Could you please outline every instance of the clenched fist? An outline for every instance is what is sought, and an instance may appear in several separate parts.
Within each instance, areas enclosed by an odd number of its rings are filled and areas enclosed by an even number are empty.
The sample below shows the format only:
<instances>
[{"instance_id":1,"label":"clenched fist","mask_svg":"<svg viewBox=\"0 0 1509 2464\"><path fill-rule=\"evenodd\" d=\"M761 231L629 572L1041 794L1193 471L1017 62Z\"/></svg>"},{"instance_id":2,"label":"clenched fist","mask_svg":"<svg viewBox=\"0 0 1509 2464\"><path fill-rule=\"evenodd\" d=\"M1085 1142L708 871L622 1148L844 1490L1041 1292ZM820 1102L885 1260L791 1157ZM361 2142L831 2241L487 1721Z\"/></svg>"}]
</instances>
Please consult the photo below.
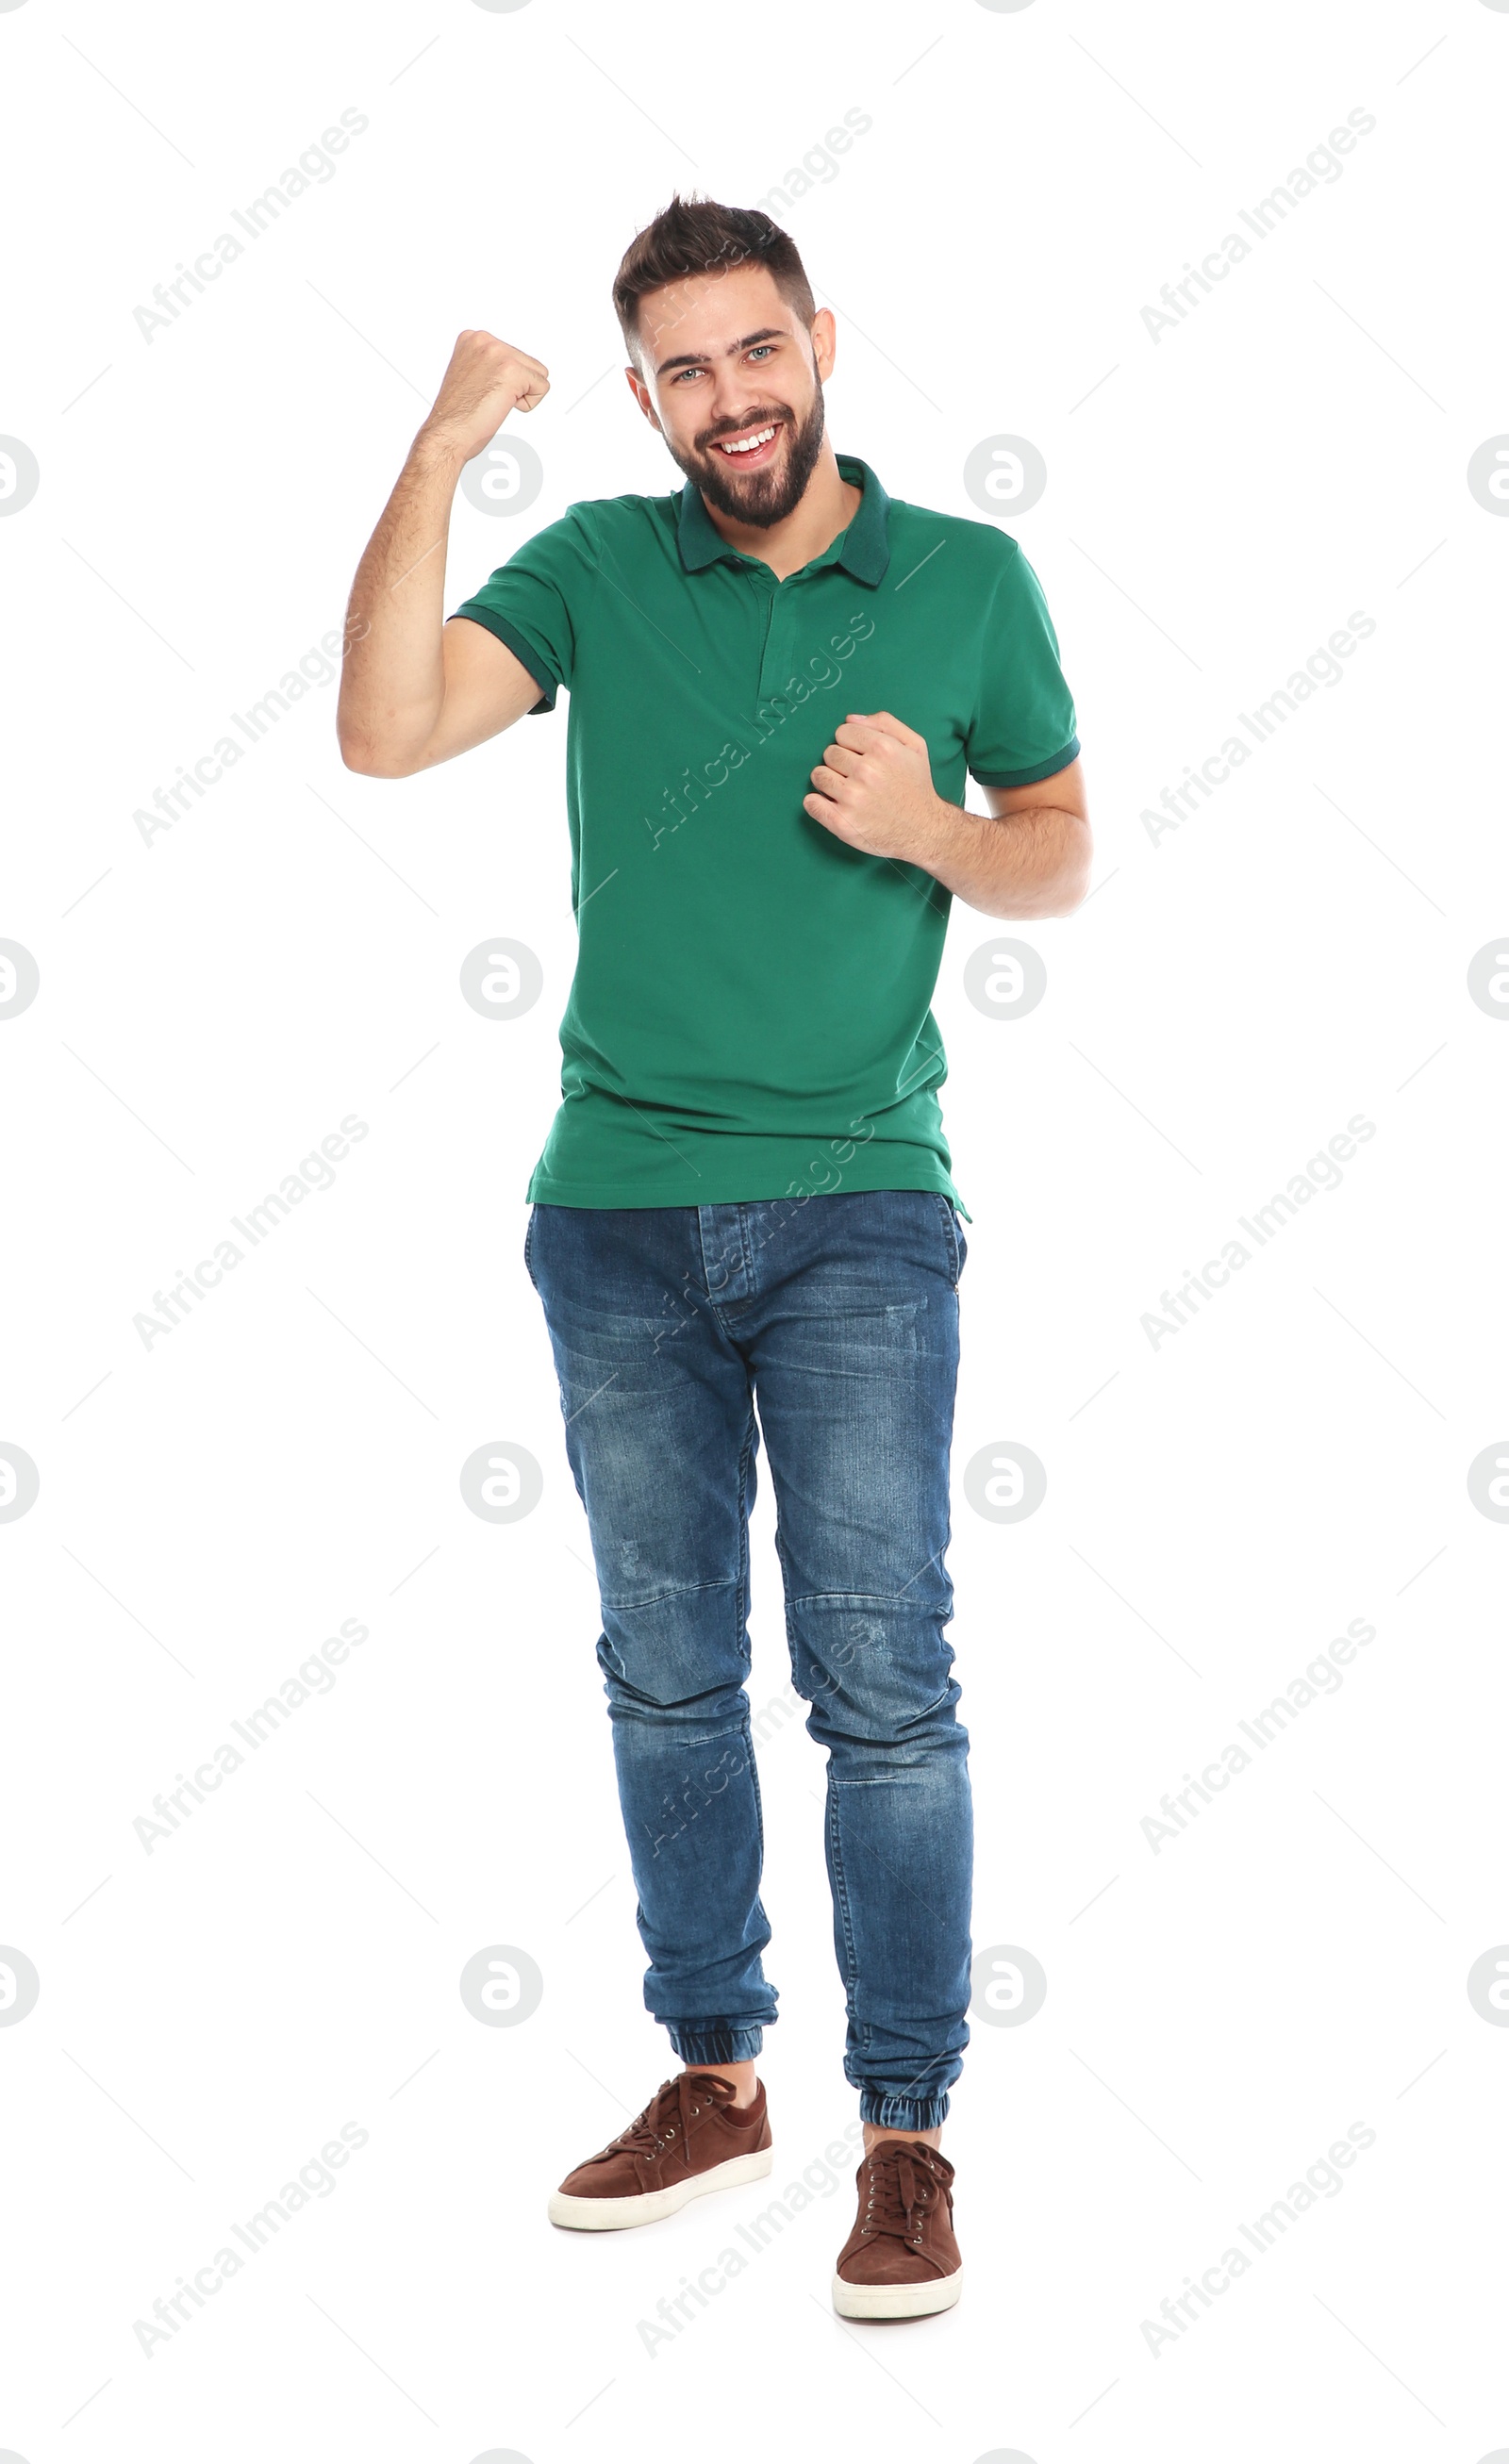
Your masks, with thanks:
<instances>
[{"instance_id":1,"label":"clenched fist","mask_svg":"<svg viewBox=\"0 0 1509 2464\"><path fill-rule=\"evenodd\" d=\"M810 773L815 788L803 799L805 811L834 834L864 853L926 864L943 820L949 810L934 790L925 737L888 712L867 715L850 714L825 753L823 763Z\"/></svg>"},{"instance_id":2,"label":"clenched fist","mask_svg":"<svg viewBox=\"0 0 1509 2464\"><path fill-rule=\"evenodd\" d=\"M457 339L438 394L421 433L466 461L482 451L513 409L532 410L550 389L547 370L539 360L480 329L462 332Z\"/></svg>"}]
</instances>

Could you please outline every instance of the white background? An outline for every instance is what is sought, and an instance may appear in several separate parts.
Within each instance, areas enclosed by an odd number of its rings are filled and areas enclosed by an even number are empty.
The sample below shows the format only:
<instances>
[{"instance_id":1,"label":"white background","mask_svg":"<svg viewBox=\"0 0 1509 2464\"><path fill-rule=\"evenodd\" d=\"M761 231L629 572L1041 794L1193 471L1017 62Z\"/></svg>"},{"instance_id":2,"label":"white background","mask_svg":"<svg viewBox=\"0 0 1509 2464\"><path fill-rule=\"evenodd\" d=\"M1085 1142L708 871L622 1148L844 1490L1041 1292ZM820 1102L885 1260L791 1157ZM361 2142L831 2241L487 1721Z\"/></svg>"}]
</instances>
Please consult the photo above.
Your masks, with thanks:
<instances>
[{"instance_id":1,"label":"white background","mask_svg":"<svg viewBox=\"0 0 1509 2464\"><path fill-rule=\"evenodd\" d=\"M1 2446L33 2463L143 2456L590 2459L654 2453L1270 2459L1277 2451L1467 2463L1509 2444L1502 2351L1507 2034L1468 2002L1469 1966L1506 1938L1502 1527L1469 1502L1467 1465L1506 1435L1501 1093L1509 1029L1468 999L1467 964L1507 921L1498 733L1508 529L1468 493L1468 456L1509 424L1501 273L1509 14L1476 0L1281 0L1259 11L1084 0L641 13L595 0L130 11L33 0L3 12L8 314L0 426L37 456L37 495L0 529L13 814L0 930L36 957L40 993L3 1031L9 1249L2 1438L39 1465L37 1504L0 1530L7 1596L2 1939L35 1963L41 1998L0 2040L6 2142ZM595 1661L596 1604L543 1324L521 1264L525 1180L547 1130L572 950L559 715L411 782L364 781L339 763L332 687L313 691L171 830L144 842L133 816L341 620L352 568L461 326L493 328L547 362L554 389L527 427L546 485L516 521L456 509L448 605L575 498L680 483L629 400L608 290L623 246L679 184L753 204L854 108L874 125L786 217L840 333L830 424L897 495L965 515L965 456L1001 431L1040 447L1048 492L1014 526L1048 592L1079 716L1099 850L1091 903L1037 931L1049 993L1019 1022L982 1017L961 987L988 921L956 907L936 1005L952 1062L944 1110L970 1228L951 1570L981 1835L975 1941L1029 1947L1050 1986L1029 2025L977 2027L949 2127L968 2283L956 2313L904 2329L842 2327L827 2301L847 2182L653 2355L637 2328L765 2200L743 2191L636 2236L556 2234L544 2198L671 2066L648 2015ZM852 2119L820 1847L821 1759L792 1720L762 1754L781 2019L766 2051L781 2190ZM370 1629L337 1681L148 1856L132 1825L348 1617ZM132 2330L348 2121L370 2134L338 2181L148 2360ZM149 1351L132 1320L350 1112L369 1127L335 1176ZM1209 805L1155 844L1140 817L1358 609L1377 630ZM1156 1351L1139 1321L1358 1112L1377 1126L1343 1175ZM1155 1856L1142 1822L1355 1618L1377 1638L1240 1779ZM322 183L149 341L132 314L349 107L370 121ZM1155 343L1140 314L1358 107L1377 127L1212 296ZM1250 2273L1154 2356L1141 2329L1356 2122L1377 2141ZM540 954L545 995L514 1023L479 1018L457 991L464 955L501 934ZM526 2024L481 2027L457 1993L463 1961L499 1943L529 1952L545 1991ZM506 1527L466 1510L458 1466L494 1440L537 1456L544 1502ZM957 1471L1008 1441L1047 1464L1047 1502L1016 1526L970 1510ZM766 1488L755 1550L756 1707L788 1683Z\"/></svg>"}]
</instances>

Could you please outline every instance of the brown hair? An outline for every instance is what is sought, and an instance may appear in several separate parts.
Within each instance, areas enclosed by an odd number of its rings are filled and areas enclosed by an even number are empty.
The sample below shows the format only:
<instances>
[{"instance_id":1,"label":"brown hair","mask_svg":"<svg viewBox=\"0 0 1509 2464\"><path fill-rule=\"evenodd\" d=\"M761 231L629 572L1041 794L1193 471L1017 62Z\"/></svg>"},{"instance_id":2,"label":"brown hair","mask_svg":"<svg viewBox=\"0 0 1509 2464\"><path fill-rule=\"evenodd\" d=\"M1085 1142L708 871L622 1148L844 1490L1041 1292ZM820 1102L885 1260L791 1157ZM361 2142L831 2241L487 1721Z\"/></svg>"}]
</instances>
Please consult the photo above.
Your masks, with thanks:
<instances>
[{"instance_id":1,"label":"brown hair","mask_svg":"<svg viewBox=\"0 0 1509 2464\"><path fill-rule=\"evenodd\" d=\"M727 207L712 201L675 193L670 205L637 234L624 255L613 283L611 299L631 354L638 348L638 304L645 295L689 276L729 269L743 262L756 262L767 267L781 294L809 329L817 310L795 242L761 210Z\"/></svg>"}]
</instances>

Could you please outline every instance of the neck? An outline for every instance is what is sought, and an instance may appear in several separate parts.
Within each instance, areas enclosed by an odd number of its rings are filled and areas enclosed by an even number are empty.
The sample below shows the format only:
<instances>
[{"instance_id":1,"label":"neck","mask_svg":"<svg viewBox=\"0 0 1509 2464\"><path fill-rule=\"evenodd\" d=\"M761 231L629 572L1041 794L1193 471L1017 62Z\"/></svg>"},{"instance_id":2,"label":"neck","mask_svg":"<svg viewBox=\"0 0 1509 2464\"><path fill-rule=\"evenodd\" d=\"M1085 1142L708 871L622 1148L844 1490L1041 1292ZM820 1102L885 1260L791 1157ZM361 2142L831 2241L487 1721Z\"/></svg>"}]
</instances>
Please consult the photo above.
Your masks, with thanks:
<instances>
[{"instance_id":1,"label":"neck","mask_svg":"<svg viewBox=\"0 0 1509 2464\"><path fill-rule=\"evenodd\" d=\"M831 440L825 436L819 456L803 495L789 515L774 526L759 527L732 518L701 497L710 521L729 546L768 565L779 579L786 579L819 555L850 524L862 499L862 490L843 480Z\"/></svg>"}]
</instances>

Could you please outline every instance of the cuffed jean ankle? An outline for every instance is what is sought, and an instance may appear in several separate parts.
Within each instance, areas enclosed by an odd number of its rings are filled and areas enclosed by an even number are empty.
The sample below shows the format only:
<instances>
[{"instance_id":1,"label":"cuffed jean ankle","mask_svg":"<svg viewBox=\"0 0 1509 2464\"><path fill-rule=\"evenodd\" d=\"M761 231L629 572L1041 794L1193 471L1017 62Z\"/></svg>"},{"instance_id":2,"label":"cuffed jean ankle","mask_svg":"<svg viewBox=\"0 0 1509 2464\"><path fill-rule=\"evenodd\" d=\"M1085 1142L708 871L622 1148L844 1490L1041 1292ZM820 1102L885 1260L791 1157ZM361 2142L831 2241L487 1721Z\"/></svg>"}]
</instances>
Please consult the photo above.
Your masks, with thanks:
<instances>
[{"instance_id":1,"label":"cuffed jean ankle","mask_svg":"<svg viewBox=\"0 0 1509 2464\"><path fill-rule=\"evenodd\" d=\"M952 1204L939 1193L844 1193L769 1201L609 1210L536 1205L524 1255L544 1309L559 1376L570 1465L588 1515L603 1614L599 1648L647 1969L644 1998L684 2063L752 2059L778 2010L761 1960L771 1934L760 1897L764 1832L747 1694L748 1523L762 1433L773 1482L793 1684L810 1705L807 1729L828 1751L826 1842L836 1955L848 2004L845 2070L868 2120L891 2128L928 2128L943 2121L968 2035L972 1835L966 1751L947 1641L948 1463L958 1356L958 1284L967 1248Z\"/></svg>"}]
</instances>

